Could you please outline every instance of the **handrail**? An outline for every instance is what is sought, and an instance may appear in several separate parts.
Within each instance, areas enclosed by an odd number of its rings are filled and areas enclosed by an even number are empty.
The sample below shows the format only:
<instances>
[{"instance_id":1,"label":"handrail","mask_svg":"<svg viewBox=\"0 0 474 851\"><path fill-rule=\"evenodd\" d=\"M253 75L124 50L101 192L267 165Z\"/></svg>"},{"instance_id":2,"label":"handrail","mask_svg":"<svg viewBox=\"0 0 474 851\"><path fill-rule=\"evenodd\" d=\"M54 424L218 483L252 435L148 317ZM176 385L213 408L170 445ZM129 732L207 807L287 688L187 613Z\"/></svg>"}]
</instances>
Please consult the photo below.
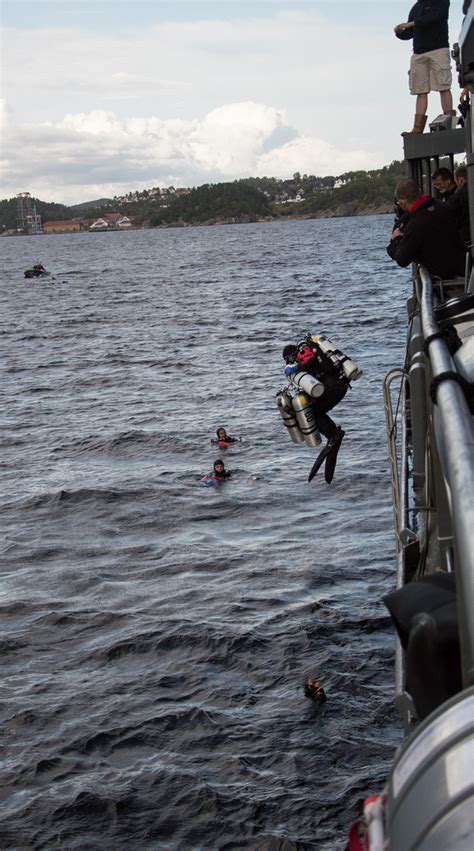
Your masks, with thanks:
<instances>
[{"instance_id":1,"label":"handrail","mask_svg":"<svg viewBox=\"0 0 474 851\"><path fill-rule=\"evenodd\" d=\"M411 538L416 540L416 536L408 526L408 459L406 431L406 389L407 375L405 369L393 369L385 376L383 387L385 412L391 474L391 483L397 553L396 588L402 588L406 581L406 548ZM406 671L405 654L398 636L397 635L395 653L395 703L402 716L406 734L410 730L415 711L412 699L406 689ZM391 394L391 385L396 379L400 379L399 411L401 424L400 447L400 469L398 462L396 427Z\"/></svg>"},{"instance_id":2,"label":"handrail","mask_svg":"<svg viewBox=\"0 0 474 851\"><path fill-rule=\"evenodd\" d=\"M400 491L396 437L396 424L394 416L390 390L392 382L396 379L400 379L402 383L405 379L405 374L403 369L392 369L385 377L383 385L384 404L386 424L387 436L389 448L389 455L391 478L392 501L394 517L397 551L400 549L400 539L399 534L401 526L400 515Z\"/></svg>"},{"instance_id":3,"label":"handrail","mask_svg":"<svg viewBox=\"0 0 474 851\"><path fill-rule=\"evenodd\" d=\"M428 271L420 265L419 273L422 284L421 301L422 330L425 341L429 340L427 347L433 379L445 375L436 387L435 395L441 426L440 433L437 437L444 451L439 453L444 476L450 491L453 534L456 556L456 576L458 607L460 623L461 657L464 687L474 684L474 468L474 425L461 384L445 373L456 373L456 367L444 340L438 337L429 339L440 331L433 313L433 286Z\"/></svg>"}]
</instances>

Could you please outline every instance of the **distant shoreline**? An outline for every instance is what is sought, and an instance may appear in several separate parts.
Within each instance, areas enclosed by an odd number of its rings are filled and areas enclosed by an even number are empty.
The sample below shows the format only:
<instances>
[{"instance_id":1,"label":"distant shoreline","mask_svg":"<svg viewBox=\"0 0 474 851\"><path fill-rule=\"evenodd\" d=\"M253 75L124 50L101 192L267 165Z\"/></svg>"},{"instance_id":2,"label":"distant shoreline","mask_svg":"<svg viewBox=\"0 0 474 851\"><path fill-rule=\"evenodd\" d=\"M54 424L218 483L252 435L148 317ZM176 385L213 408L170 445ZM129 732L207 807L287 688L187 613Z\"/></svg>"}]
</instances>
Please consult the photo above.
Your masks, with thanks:
<instances>
[{"instance_id":1,"label":"distant shoreline","mask_svg":"<svg viewBox=\"0 0 474 851\"><path fill-rule=\"evenodd\" d=\"M316 213L280 215L274 216L247 216L211 219L203 222L188 222L176 221L153 226L145 224L138 227L132 227L125 229L113 228L94 231L90 230L55 232L35 234L13 233L6 233L0 235L3 237L48 236L88 234L124 233L143 230L157 230L174 228L207 227L218 225L234 225L255 223L289 221L301 221L318 219L355 218L366 216L387 215L393 214L393 210L387 209L386 205L379 207L359 207L352 211L346 208L357 205L354 201L354 205L350 204L342 205L338 208L323 210Z\"/></svg>"}]
</instances>

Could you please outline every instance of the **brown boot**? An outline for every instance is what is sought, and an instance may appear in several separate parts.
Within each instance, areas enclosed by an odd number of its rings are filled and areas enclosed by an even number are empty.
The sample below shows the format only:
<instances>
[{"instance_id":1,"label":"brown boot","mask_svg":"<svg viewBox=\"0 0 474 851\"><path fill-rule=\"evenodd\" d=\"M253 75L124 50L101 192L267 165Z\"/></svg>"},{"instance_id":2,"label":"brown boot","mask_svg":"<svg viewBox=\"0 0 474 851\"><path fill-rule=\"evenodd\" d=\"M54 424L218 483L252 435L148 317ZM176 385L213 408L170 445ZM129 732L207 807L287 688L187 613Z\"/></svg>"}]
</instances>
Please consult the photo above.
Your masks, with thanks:
<instances>
[{"instance_id":1,"label":"brown boot","mask_svg":"<svg viewBox=\"0 0 474 851\"><path fill-rule=\"evenodd\" d=\"M415 114L413 130L409 131L405 131L400 134L403 136L421 134L424 130L426 124L427 118L426 114Z\"/></svg>"}]
</instances>

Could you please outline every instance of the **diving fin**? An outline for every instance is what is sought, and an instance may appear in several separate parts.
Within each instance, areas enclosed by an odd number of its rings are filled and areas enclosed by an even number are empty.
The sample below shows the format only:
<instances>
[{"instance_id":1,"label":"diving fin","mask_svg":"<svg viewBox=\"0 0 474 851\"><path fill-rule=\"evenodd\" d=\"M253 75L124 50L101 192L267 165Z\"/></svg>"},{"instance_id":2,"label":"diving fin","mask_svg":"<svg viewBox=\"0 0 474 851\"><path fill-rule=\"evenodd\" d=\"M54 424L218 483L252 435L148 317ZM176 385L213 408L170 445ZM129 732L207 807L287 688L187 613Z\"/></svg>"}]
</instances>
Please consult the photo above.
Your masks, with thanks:
<instances>
[{"instance_id":1,"label":"diving fin","mask_svg":"<svg viewBox=\"0 0 474 851\"><path fill-rule=\"evenodd\" d=\"M328 445L329 447L329 452L326 457L325 472L325 480L328 484L332 482L335 470L339 450L345 434L345 431L339 427L337 432Z\"/></svg>"},{"instance_id":2,"label":"diving fin","mask_svg":"<svg viewBox=\"0 0 474 851\"><path fill-rule=\"evenodd\" d=\"M328 456L331 451L332 447L331 443L328 442L316 459L314 463L308 476L308 483L310 483L322 465L324 461Z\"/></svg>"}]
</instances>

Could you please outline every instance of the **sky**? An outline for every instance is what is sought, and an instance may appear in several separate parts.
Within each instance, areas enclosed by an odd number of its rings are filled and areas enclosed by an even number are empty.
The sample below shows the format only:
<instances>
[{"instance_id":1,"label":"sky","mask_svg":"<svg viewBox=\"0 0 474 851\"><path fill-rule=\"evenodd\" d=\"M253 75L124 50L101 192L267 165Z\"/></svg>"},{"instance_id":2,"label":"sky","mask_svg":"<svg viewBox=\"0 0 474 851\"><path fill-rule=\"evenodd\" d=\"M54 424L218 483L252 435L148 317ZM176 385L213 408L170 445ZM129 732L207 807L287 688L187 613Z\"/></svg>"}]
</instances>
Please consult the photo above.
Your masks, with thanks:
<instances>
[{"instance_id":1,"label":"sky","mask_svg":"<svg viewBox=\"0 0 474 851\"><path fill-rule=\"evenodd\" d=\"M1 47L0 122L0 199L25 191L42 200L73 204L157 186L192 186L253 176L291 177L296 171L320 176L381 167L403 157L400 131L411 128L415 99L408 93L407 76L412 43L395 39L393 27L406 19L412 3L350 0L271 0L202 2L198 0L33 0L0 0ZM453 0L450 15L450 42L457 42L462 22L462 0ZM437 92L429 96L429 119L441 113ZM454 73L453 95L457 104L459 87Z\"/></svg>"}]
</instances>

